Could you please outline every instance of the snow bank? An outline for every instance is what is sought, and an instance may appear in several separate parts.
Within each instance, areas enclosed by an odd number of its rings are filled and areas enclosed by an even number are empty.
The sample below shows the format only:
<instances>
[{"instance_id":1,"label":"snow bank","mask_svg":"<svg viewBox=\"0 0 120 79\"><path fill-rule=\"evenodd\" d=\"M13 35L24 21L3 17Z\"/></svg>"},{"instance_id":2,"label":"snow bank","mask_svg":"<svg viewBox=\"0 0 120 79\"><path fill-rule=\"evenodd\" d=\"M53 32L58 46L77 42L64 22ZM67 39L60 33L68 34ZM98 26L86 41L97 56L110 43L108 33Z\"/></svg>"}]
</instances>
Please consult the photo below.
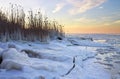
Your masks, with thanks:
<instances>
[{"instance_id":1,"label":"snow bank","mask_svg":"<svg viewBox=\"0 0 120 79\"><path fill-rule=\"evenodd\" d=\"M72 58L68 56L59 54L62 52L59 52L59 53L50 49L50 52L48 49L44 50L36 50L32 49L34 50L26 49L21 50L26 53L26 55L27 53L29 57L33 58L46 59L56 61L63 62L68 61L72 61ZM46 51L47 50L49 51Z\"/></svg>"},{"instance_id":2,"label":"snow bank","mask_svg":"<svg viewBox=\"0 0 120 79\"><path fill-rule=\"evenodd\" d=\"M4 70L10 70L8 71L2 71L0 68L0 79L43 79L41 78L46 79L99 79L102 77L98 78L99 76L93 77L91 77L95 75L93 74L91 76L87 74L87 70L90 68L86 69L87 65L91 65L94 66L94 63L85 64L89 62L87 60L94 58L96 54L93 49L92 47L90 49L85 47L88 46L90 43L91 45L92 46L101 46L101 45L89 40L74 40L76 44L82 45L84 46L76 46L71 44L75 44L69 40L69 42L66 38L66 40L60 41L55 40L50 42L49 44L44 44L36 42L35 43L29 42L10 42L5 44L0 45L0 51L2 51L2 53L1 55L3 59L1 64L1 68ZM103 71L103 74L100 72L101 75L105 74L104 73ZM89 71L88 72L91 73L92 73L92 71ZM16 73L19 75L14 75ZM93 71L93 72L95 72L97 71ZM8 47L3 47L6 46ZM90 67L92 66L87 66ZM97 76L99 73L98 71L98 73ZM105 78L108 79L110 78ZM94 67L93 68L94 70ZM102 72L102 69L101 70ZM30 75L31 74L33 75Z\"/></svg>"},{"instance_id":3,"label":"snow bank","mask_svg":"<svg viewBox=\"0 0 120 79\"><path fill-rule=\"evenodd\" d=\"M65 64L65 63L53 61L51 60L45 59L31 58L27 56L27 54L20 52L19 52L14 48L9 48L9 49L4 51L2 55L3 60L1 64L1 68L9 70L14 70L12 69L19 70L23 70L23 69L25 66L30 67L34 69L40 70L44 70L52 72L57 72L58 74L62 74L62 72L60 72L60 70L63 71L61 70L66 71L71 67L69 67L70 65ZM54 65L52 64L50 63L54 63Z\"/></svg>"},{"instance_id":4,"label":"snow bank","mask_svg":"<svg viewBox=\"0 0 120 79\"><path fill-rule=\"evenodd\" d=\"M12 69L16 69L21 70L23 66L23 65L27 65L29 63L27 55L23 53L18 52L15 48L10 48L8 49L4 51L3 50L2 56L3 60L1 64L1 68L4 68L9 70Z\"/></svg>"}]
</instances>

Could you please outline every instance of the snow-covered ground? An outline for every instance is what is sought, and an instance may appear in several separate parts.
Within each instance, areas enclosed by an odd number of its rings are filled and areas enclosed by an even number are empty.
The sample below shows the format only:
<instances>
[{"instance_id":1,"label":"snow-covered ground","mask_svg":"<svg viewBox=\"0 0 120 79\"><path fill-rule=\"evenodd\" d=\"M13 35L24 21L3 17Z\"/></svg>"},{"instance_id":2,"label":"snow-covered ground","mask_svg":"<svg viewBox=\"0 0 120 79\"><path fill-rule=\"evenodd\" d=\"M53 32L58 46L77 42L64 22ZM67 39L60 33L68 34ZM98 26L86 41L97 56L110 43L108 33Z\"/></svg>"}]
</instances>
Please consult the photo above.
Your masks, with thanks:
<instances>
[{"instance_id":1,"label":"snow-covered ground","mask_svg":"<svg viewBox=\"0 0 120 79\"><path fill-rule=\"evenodd\" d=\"M102 55L106 53L114 51L113 50L112 48L116 46L112 44L118 44L117 42L113 43L113 41L100 38L93 37L89 35L90 39L88 38L89 37L85 38L87 36L81 36L86 39L75 38L77 37L72 36L72 38L70 37L65 38L67 39L61 40L55 40L51 41L48 43L33 42L19 41L13 41L5 43L0 42L0 79L112 79L113 76L116 76L113 78L119 79L120 72L119 70L116 72L114 69L114 72L110 72L110 70L104 66L108 66L112 65L108 63L108 60L107 61L106 59L107 63L101 60L103 60L107 57L109 59L110 56L108 55L105 57ZM120 51L117 46L114 50L115 51L120 52ZM111 75L115 72L116 74L118 72L118 75ZM116 59L117 60L115 60L118 64L120 61ZM107 50L108 51L103 51L103 48ZM118 56L119 59L119 55L115 54L114 55ZM116 67L118 67L119 68L117 64ZM110 47L111 49L111 50L109 49Z\"/></svg>"}]
</instances>

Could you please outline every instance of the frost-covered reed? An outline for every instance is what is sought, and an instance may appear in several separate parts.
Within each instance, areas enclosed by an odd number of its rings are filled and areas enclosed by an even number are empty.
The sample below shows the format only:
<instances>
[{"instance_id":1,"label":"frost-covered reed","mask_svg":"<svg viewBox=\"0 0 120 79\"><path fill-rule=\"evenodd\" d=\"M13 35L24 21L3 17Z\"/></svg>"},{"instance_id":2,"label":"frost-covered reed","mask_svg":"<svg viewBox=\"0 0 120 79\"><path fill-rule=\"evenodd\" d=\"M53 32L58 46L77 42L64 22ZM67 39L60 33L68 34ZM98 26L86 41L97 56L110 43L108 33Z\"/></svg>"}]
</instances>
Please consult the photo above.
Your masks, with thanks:
<instances>
[{"instance_id":1,"label":"frost-covered reed","mask_svg":"<svg viewBox=\"0 0 120 79\"><path fill-rule=\"evenodd\" d=\"M4 11L0 9L0 41L18 40L31 41L38 41L45 42L50 39L54 39L60 37L60 38L64 36L63 28L62 28L63 26L59 24L57 23L59 22L54 21L50 21L48 18L48 17L41 15L43 14L39 11L35 13L34 14L32 10L30 11L28 11L28 15L26 15L22 7L20 6L11 4L11 7L6 11Z\"/></svg>"}]
</instances>

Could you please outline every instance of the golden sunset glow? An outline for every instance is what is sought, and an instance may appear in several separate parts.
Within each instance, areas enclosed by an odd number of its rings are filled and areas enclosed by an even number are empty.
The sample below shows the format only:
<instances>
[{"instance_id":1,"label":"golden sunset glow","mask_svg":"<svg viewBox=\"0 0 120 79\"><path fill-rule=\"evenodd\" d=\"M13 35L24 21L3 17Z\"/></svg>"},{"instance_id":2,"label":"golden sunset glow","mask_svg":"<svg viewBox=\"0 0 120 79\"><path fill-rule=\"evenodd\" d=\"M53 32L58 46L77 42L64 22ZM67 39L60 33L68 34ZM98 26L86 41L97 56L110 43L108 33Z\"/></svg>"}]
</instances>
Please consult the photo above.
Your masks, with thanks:
<instances>
[{"instance_id":1,"label":"golden sunset glow","mask_svg":"<svg viewBox=\"0 0 120 79\"><path fill-rule=\"evenodd\" d=\"M116 28L108 27L110 28L106 27L89 27L91 28L83 27L75 27L73 28L72 26L67 28L66 26L64 29L66 33L101 33L110 34L108 33L113 34L117 34L115 33L119 34L120 32L120 27L114 27Z\"/></svg>"}]
</instances>

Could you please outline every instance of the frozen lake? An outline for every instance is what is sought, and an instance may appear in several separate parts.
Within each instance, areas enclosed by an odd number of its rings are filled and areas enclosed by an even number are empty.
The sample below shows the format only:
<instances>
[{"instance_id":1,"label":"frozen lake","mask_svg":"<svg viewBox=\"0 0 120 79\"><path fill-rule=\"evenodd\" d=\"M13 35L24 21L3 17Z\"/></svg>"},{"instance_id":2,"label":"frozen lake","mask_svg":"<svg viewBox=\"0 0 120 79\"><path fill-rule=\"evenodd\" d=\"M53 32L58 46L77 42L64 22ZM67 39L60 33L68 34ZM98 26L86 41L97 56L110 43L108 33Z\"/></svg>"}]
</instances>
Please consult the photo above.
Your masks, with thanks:
<instances>
[{"instance_id":1,"label":"frozen lake","mask_svg":"<svg viewBox=\"0 0 120 79\"><path fill-rule=\"evenodd\" d=\"M88 37L93 39L93 41L97 42L110 44L112 46L104 47L92 47L93 49L97 51L97 57L96 55L97 62L95 63L98 63L102 65L107 71L111 73L111 78L114 79L120 79L120 35L101 35L103 34L97 35L85 35L83 34L78 36L83 37Z\"/></svg>"}]
</instances>

